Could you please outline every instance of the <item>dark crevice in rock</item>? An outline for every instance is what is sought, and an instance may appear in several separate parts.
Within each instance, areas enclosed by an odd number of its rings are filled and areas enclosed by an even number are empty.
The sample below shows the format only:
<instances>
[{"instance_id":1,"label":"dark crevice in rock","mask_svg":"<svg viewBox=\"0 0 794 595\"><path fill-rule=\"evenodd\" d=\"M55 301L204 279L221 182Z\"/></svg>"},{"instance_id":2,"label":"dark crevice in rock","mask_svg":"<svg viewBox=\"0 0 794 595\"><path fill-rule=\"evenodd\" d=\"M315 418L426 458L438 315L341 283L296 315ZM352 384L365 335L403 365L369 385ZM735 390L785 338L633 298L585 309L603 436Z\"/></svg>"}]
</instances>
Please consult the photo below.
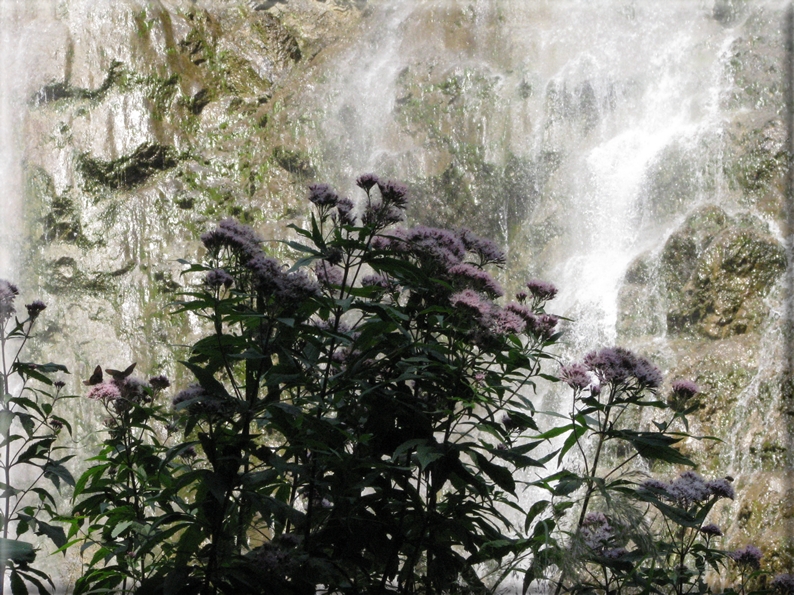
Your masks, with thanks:
<instances>
[{"instance_id":1,"label":"dark crevice in rock","mask_svg":"<svg viewBox=\"0 0 794 595\"><path fill-rule=\"evenodd\" d=\"M113 189L130 189L140 185L145 182L156 173L172 168L177 164L177 157L173 148L153 143L143 143L132 154L123 156L116 160L106 161L91 158L87 153L79 157L78 166L88 186L97 185L103 186Z\"/></svg>"},{"instance_id":2,"label":"dark crevice in rock","mask_svg":"<svg viewBox=\"0 0 794 595\"><path fill-rule=\"evenodd\" d=\"M44 228L44 232L40 239L45 242L62 241L72 243L77 242L80 238L83 231L72 200L68 197L58 196L52 202L50 211L43 216L41 221Z\"/></svg>"},{"instance_id":3,"label":"dark crevice in rock","mask_svg":"<svg viewBox=\"0 0 794 595\"><path fill-rule=\"evenodd\" d=\"M122 75L122 63L118 61L113 61L103 82L97 89L92 90L73 86L67 81L49 83L36 92L31 99L31 103L35 105L41 105L64 99L82 99L95 100L102 99L114 84L118 82Z\"/></svg>"},{"instance_id":4,"label":"dark crevice in rock","mask_svg":"<svg viewBox=\"0 0 794 595\"><path fill-rule=\"evenodd\" d=\"M307 156L303 155L296 151L291 150L281 146L276 146L273 151L273 157L277 164L288 172L294 175L307 178L315 175L315 171Z\"/></svg>"}]
</instances>

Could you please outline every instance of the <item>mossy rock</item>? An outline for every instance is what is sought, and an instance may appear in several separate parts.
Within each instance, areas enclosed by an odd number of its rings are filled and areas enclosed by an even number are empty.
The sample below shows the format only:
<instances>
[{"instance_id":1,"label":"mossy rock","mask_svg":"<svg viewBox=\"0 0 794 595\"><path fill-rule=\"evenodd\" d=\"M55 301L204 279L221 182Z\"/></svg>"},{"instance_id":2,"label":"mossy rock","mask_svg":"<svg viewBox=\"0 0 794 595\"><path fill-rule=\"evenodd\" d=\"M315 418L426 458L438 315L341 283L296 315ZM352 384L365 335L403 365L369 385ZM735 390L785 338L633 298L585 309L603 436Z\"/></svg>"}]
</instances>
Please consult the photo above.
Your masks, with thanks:
<instances>
[{"instance_id":1,"label":"mossy rock","mask_svg":"<svg viewBox=\"0 0 794 595\"><path fill-rule=\"evenodd\" d=\"M728 154L732 157L726 160L725 169L729 183L732 189L740 193L739 200L748 206L753 206L775 218L782 219L786 216L785 197L789 157L786 128L781 118L773 118L760 125L751 117L746 123L737 122L729 136L734 146Z\"/></svg>"},{"instance_id":2,"label":"mossy rock","mask_svg":"<svg viewBox=\"0 0 794 595\"><path fill-rule=\"evenodd\" d=\"M143 143L132 154L123 156L115 160L107 161L92 158L87 154L83 154L78 161L78 167L88 187L104 186L115 190L120 189L131 189L142 184L155 174L173 167L177 164L177 157L173 148L154 143Z\"/></svg>"},{"instance_id":3,"label":"mossy rock","mask_svg":"<svg viewBox=\"0 0 794 595\"><path fill-rule=\"evenodd\" d=\"M784 47L779 36L783 31L776 30L763 8L751 8L752 13L748 17L743 26L744 34L735 38L728 51L729 57L728 66L734 83L732 91L731 102L737 107L758 110L767 108L775 110L786 104L784 94L785 87L784 66L786 62Z\"/></svg>"},{"instance_id":4,"label":"mossy rock","mask_svg":"<svg viewBox=\"0 0 794 595\"><path fill-rule=\"evenodd\" d=\"M765 317L766 311L763 300L779 276L786 270L786 258L784 248L771 236L751 229L734 226L720 233L698 259L694 270L683 290L680 302L672 307L668 313L668 331L673 332L695 331L709 338L723 338L730 335L745 333L759 326Z\"/></svg>"},{"instance_id":5,"label":"mossy rock","mask_svg":"<svg viewBox=\"0 0 794 595\"><path fill-rule=\"evenodd\" d=\"M669 302L674 303L679 302L684 287L696 268L698 260L715 236L728 225L729 219L726 213L721 209L713 205L708 205L699 209L690 215L681 227L669 237L662 251L660 258L660 275L666 290L666 297Z\"/></svg>"},{"instance_id":6,"label":"mossy rock","mask_svg":"<svg viewBox=\"0 0 794 595\"><path fill-rule=\"evenodd\" d=\"M286 171L302 179L315 176L315 170L311 163L309 156L297 150L288 149L282 146L278 146L273 149L272 157L277 164Z\"/></svg>"},{"instance_id":7,"label":"mossy rock","mask_svg":"<svg viewBox=\"0 0 794 595\"><path fill-rule=\"evenodd\" d=\"M762 223L754 218L742 218L730 219L724 211L714 206L706 206L693 213L679 229L669 237L660 257L660 275L668 304L667 321L668 332L674 333L694 333L714 339L747 332L758 327L766 314L763 299L787 266L784 248L765 229Z\"/></svg>"}]
</instances>

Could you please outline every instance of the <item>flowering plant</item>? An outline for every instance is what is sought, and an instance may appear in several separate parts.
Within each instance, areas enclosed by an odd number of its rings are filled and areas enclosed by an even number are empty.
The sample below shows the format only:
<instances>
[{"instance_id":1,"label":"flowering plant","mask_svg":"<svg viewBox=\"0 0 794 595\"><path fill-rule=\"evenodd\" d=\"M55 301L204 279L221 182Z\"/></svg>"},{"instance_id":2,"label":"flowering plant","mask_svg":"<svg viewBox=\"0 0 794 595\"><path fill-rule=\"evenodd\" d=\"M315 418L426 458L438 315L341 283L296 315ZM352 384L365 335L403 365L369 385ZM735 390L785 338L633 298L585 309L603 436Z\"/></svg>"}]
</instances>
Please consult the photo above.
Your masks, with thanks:
<instances>
[{"instance_id":1,"label":"flowering plant","mask_svg":"<svg viewBox=\"0 0 794 595\"><path fill-rule=\"evenodd\" d=\"M37 554L36 542L28 540L29 533L49 538L59 549L67 542L63 528L48 521L57 516L57 504L53 493L42 485L47 481L59 492L63 485L74 485L74 480L64 464L74 455L60 456L64 447L57 442L60 433L71 434L71 428L67 420L55 413L59 402L67 398L63 393L64 381L50 379L50 375L60 372L69 373L64 366L52 363L38 364L23 361L21 357L32 334L35 322L46 307L39 299L25 306L27 317L20 319L15 304L19 291L15 284L0 279L0 381L2 385L2 401L0 405L0 568L0 595L4 592L7 573L13 594L26 592L25 582L32 583L43 593L54 584L46 573L32 566ZM13 528L17 537L10 537Z\"/></svg>"},{"instance_id":2,"label":"flowering plant","mask_svg":"<svg viewBox=\"0 0 794 595\"><path fill-rule=\"evenodd\" d=\"M560 369L559 379L572 389L571 407L562 424L540 431L531 395L537 379L559 380L540 369L558 337L558 318L544 310L558 290L549 283L531 279L512 303L500 304L504 290L490 272L506 262L500 247L468 230L400 226L409 197L406 187L365 174L357 180L362 200L343 199L325 184L309 187L314 211L306 227L291 226L299 240L282 243L297 255L290 267L275 259L254 229L228 218L200 237L207 253L200 265L182 261L191 283L177 308L204 323L206 331L182 363L196 379L163 404L157 398L169 383L160 376L143 383L132 376L134 365L105 379L100 366L88 381L88 395L108 412L107 437L91 468L77 481L70 536L93 555L75 591L189 595L263 592L288 595L398 593L486 593L520 572L525 593L536 580L551 580L560 593L706 593L705 572L733 560L742 570L742 592L757 566L755 552L745 548L730 556L712 545L722 531L707 518L717 499L735 496L728 478L708 481L688 470L669 483L647 478L650 464L693 465L676 447L688 435L686 421L697 386L678 380L669 399L658 398L663 376L651 362L622 348L604 348ZM522 506L527 487L549 494ZM775 587L785 593L791 584L782 574ZM535 481L526 480L529 468L540 475Z\"/></svg>"},{"instance_id":3,"label":"flowering plant","mask_svg":"<svg viewBox=\"0 0 794 595\"><path fill-rule=\"evenodd\" d=\"M154 402L156 390L126 377L103 383L101 375L88 394L106 407L111 421L106 446L77 486L76 527L90 537L95 554L77 592L114 589L124 592L223 593L258 592L265 583L270 593L445 592L486 589L476 567L517 557L540 541L520 538L505 512L519 507L516 471L545 462L530 456L539 443L519 439L526 430L536 430L533 405L521 389L531 388L556 334L557 319L542 309L556 291L549 285L538 285L531 298L501 306L495 301L505 293L487 269L504 264L504 254L495 244L464 229L457 232L423 226L399 227L408 199L406 187L367 175L357 181L364 194L358 203L338 196L326 185L311 186L309 199L316 210L307 229L292 227L305 242L285 242L301 256L289 269L265 251L263 240L250 228L228 218L200 237L207 251L206 263L189 265L185 272L200 277L178 307L205 320L209 331L184 362L196 381L173 396L174 421ZM171 446L159 437L159 426L178 425L183 440ZM178 463L178 453L192 455L189 464Z\"/></svg>"}]
</instances>

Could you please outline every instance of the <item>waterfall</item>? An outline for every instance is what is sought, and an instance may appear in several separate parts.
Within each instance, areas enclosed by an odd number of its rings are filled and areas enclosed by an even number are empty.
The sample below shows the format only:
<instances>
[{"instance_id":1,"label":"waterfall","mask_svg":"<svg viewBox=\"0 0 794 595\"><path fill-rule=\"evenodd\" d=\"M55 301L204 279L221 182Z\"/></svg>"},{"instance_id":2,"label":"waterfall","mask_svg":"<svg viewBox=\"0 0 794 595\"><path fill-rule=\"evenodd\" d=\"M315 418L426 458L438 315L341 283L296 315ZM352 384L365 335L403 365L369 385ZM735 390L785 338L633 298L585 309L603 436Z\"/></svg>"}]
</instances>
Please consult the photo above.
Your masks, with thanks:
<instances>
[{"instance_id":1,"label":"waterfall","mask_svg":"<svg viewBox=\"0 0 794 595\"><path fill-rule=\"evenodd\" d=\"M15 280L19 258L19 248L23 242L20 234L22 227L22 175L19 148L19 133L22 114L20 79L22 75L24 46L20 43L19 28L19 7L17 3L5 1L0 3L0 48L3 58L0 62L0 187L3 193L0 203L2 210L2 224L0 224L0 278Z\"/></svg>"},{"instance_id":2,"label":"waterfall","mask_svg":"<svg viewBox=\"0 0 794 595\"><path fill-rule=\"evenodd\" d=\"M616 341L618 291L630 262L643 251L657 249L690 211L711 198L720 178L717 168L725 115L721 111L730 82L726 76L727 49L738 33L715 20L710 2L637 3L633 2L411 2L377 3L367 27L326 71L327 83L313 83L311 93L321 105L320 126L329 174L348 186L357 173L373 170L413 181L442 173L436 160L454 162L460 152L475 144L492 166L503 167L509 154L538 165L551 156L529 191L540 195L540 202L520 224L532 235L532 227L552 226L553 240L535 251L517 241L508 248L521 256L513 274L543 275L560 286L557 311L577 320L577 351ZM425 131L417 132L401 104L437 100L430 94L452 81L464 90L449 102L464 103L460 115L434 103L428 126L450 122L428 150ZM670 197L660 196L662 181L669 184ZM477 101L478 92L488 99Z\"/></svg>"}]
</instances>

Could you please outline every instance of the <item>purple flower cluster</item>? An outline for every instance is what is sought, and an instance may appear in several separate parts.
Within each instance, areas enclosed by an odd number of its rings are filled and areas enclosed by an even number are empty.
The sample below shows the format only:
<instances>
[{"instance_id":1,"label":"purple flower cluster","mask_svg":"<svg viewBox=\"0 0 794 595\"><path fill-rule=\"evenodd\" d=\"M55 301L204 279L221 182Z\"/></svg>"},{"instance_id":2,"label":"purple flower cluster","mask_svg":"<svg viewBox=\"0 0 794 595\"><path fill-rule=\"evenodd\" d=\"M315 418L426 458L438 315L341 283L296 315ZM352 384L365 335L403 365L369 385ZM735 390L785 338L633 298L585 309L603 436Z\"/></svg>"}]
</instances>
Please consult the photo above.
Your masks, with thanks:
<instances>
[{"instance_id":1,"label":"purple flower cluster","mask_svg":"<svg viewBox=\"0 0 794 595\"><path fill-rule=\"evenodd\" d=\"M685 400L689 399L698 393L699 389L695 383L689 380L678 380L672 383L672 389L675 396L680 399Z\"/></svg>"},{"instance_id":2,"label":"purple flower cluster","mask_svg":"<svg viewBox=\"0 0 794 595\"><path fill-rule=\"evenodd\" d=\"M513 312L522 318L526 323L526 332L540 339L547 339L554 333L559 321L558 317L548 314L535 314L529 307L512 302L506 305L504 309Z\"/></svg>"},{"instance_id":3,"label":"purple flower cluster","mask_svg":"<svg viewBox=\"0 0 794 595\"><path fill-rule=\"evenodd\" d=\"M735 561L738 565L756 569L760 568L760 562L762 555L761 551L754 545L746 545L746 546L730 553L729 557Z\"/></svg>"},{"instance_id":4,"label":"purple flower cluster","mask_svg":"<svg viewBox=\"0 0 794 595\"><path fill-rule=\"evenodd\" d=\"M605 348L597 352L592 352L585 356L584 361L585 366L595 374L602 383L621 384L634 382L640 388L647 388L654 389L661 385L662 375L658 368L652 364L646 359L620 347Z\"/></svg>"},{"instance_id":5,"label":"purple flower cluster","mask_svg":"<svg viewBox=\"0 0 794 595\"><path fill-rule=\"evenodd\" d=\"M261 252L260 244L264 241L253 229L230 218L221 221L216 228L201 235L201 241L210 253L217 256L224 247L237 255L243 263Z\"/></svg>"},{"instance_id":6,"label":"purple flower cluster","mask_svg":"<svg viewBox=\"0 0 794 595\"><path fill-rule=\"evenodd\" d=\"M398 250L402 249L410 252L424 264L434 265L446 271L458 264L460 264L465 256L466 250L461 240L454 234L448 230L420 225L410 229L395 229L389 247Z\"/></svg>"},{"instance_id":7,"label":"purple flower cluster","mask_svg":"<svg viewBox=\"0 0 794 595\"><path fill-rule=\"evenodd\" d=\"M90 399L95 400L108 404L121 397L121 392L119 386L113 381L106 381L93 385L86 396Z\"/></svg>"},{"instance_id":8,"label":"purple flower cluster","mask_svg":"<svg viewBox=\"0 0 794 595\"><path fill-rule=\"evenodd\" d=\"M716 537L724 535L721 530L717 525L713 524L706 524L701 527L700 530L701 533L710 537Z\"/></svg>"},{"instance_id":9,"label":"purple flower cluster","mask_svg":"<svg viewBox=\"0 0 794 595\"><path fill-rule=\"evenodd\" d=\"M128 410L133 404L147 403L151 401L150 392L153 388L146 382L133 377L123 377L119 376L109 381L100 382L91 386L87 395L88 399L100 401L107 407L111 407L118 413Z\"/></svg>"},{"instance_id":10,"label":"purple flower cluster","mask_svg":"<svg viewBox=\"0 0 794 595\"><path fill-rule=\"evenodd\" d=\"M334 218L338 220L341 225L355 225L356 221L356 218L353 212L354 210L354 204L350 198L342 197L336 202L336 213Z\"/></svg>"},{"instance_id":11,"label":"purple flower cluster","mask_svg":"<svg viewBox=\"0 0 794 595\"><path fill-rule=\"evenodd\" d=\"M470 313L479 323L484 325L488 323L492 312L494 308L494 304L488 300L484 299L477 291L467 289L462 291L455 293L450 296L450 302L453 307L462 309Z\"/></svg>"},{"instance_id":12,"label":"purple flower cluster","mask_svg":"<svg viewBox=\"0 0 794 595\"><path fill-rule=\"evenodd\" d=\"M735 499L735 491L731 482L726 478L721 478L719 479L713 480L706 482L706 484L711 494L719 498Z\"/></svg>"},{"instance_id":13,"label":"purple flower cluster","mask_svg":"<svg viewBox=\"0 0 794 595\"><path fill-rule=\"evenodd\" d=\"M163 375L158 375L149 379L149 384L153 390L158 391L165 390L171 386L169 379Z\"/></svg>"},{"instance_id":14,"label":"purple flower cluster","mask_svg":"<svg viewBox=\"0 0 794 595\"><path fill-rule=\"evenodd\" d=\"M221 287L230 288L234 282L233 277L223 269L217 268L211 270L206 273L204 281L205 285L211 288L216 289Z\"/></svg>"},{"instance_id":15,"label":"purple flower cluster","mask_svg":"<svg viewBox=\"0 0 794 595\"><path fill-rule=\"evenodd\" d=\"M295 271L284 275L276 292L276 298L284 303L297 303L308 298L320 295L320 289L318 284L302 271Z\"/></svg>"},{"instance_id":16,"label":"purple flower cluster","mask_svg":"<svg viewBox=\"0 0 794 595\"><path fill-rule=\"evenodd\" d=\"M589 387L592 383L592 377L588 369L583 364L577 363L573 363L566 366L561 367L560 375L560 379L567 383L572 388L575 390L583 390Z\"/></svg>"},{"instance_id":17,"label":"purple flower cluster","mask_svg":"<svg viewBox=\"0 0 794 595\"><path fill-rule=\"evenodd\" d=\"M334 332L341 335L350 334L352 329L350 325L342 319L335 323L334 324L334 319L328 320L316 319L312 321L313 326L324 331Z\"/></svg>"},{"instance_id":18,"label":"purple flower cluster","mask_svg":"<svg viewBox=\"0 0 794 595\"><path fill-rule=\"evenodd\" d=\"M535 315L533 320L528 322L527 331L531 334L539 338L544 339L551 337L554 333L558 324L559 320L558 316L547 314L542 314L538 315Z\"/></svg>"},{"instance_id":19,"label":"purple flower cluster","mask_svg":"<svg viewBox=\"0 0 794 595\"><path fill-rule=\"evenodd\" d=\"M688 507L695 503L702 502L708 499L711 493L704 479L693 471L685 471L669 485L667 492L671 498L682 506Z\"/></svg>"},{"instance_id":20,"label":"purple flower cluster","mask_svg":"<svg viewBox=\"0 0 794 595\"><path fill-rule=\"evenodd\" d=\"M407 207L408 201L408 194L407 187L399 183L391 181L386 182L376 181L377 184L380 191L383 203L397 208L403 210Z\"/></svg>"},{"instance_id":21,"label":"purple flower cluster","mask_svg":"<svg viewBox=\"0 0 794 595\"><path fill-rule=\"evenodd\" d=\"M344 271L339 267L333 265L325 261L319 261L315 264L314 271L319 283L325 286L340 286L343 284L344 276Z\"/></svg>"},{"instance_id":22,"label":"purple flower cluster","mask_svg":"<svg viewBox=\"0 0 794 595\"><path fill-rule=\"evenodd\" d=\"M506 257L504 251L499 248L493 241L479 237L469 230L464 228L458 231L458 236L468 252L475 254L480 258L479 266L484 266L491 263L500 265L506 263Z\"/></svg>"},{"instance_id":23,"label":"purple flower cluster","mask_svg":"<svg viewBox=\"0 0 794 595\"><path fill-rule=\"evenodd\" d=\"M265 293L274 293L280 288L284 274L282 266L276 259L266 256L263 252L259 252L245 264L246 268L252 273L253 284L256 289Z\"/></svg>"},{"instance_id":24,"label":"purple flower cluster","mask_svg":"<svg viewBox=\"0 0 794 595\"><path fill-rule=\"evenodd\" d=\"M794 595L794 574L778 574L771 582L772 586L775 590L783 595Z\"/></svg>"},{"instance_id":25,"label":"purple flower cluster","mask_svg":"<svg viewBox=\"0 0 794 595\"><path fill-rule=\"evenodd\" d=\"M177 410L181 409L183 403L191 404L195 401L208 395L204 389L199 384L194 384L180 391L172 398L172 406Z\"/></svg>"},{"instance_id":26,"label":"purple flower cluster","mask_svg":"<svg viewBox=\"0 0 794 595\"><path fill-rule=\"evenodd\" d=\"M397 206L384 201L379 203L373 203L368 205L362 217L362 222L366 225L381 228L403 221L405 217L404 211Z\"/></svg>"},{"instance_id":27,"label":"purple flower cluster","mask_svg":"<svg viewBox=\"0 0 794 595\"><path fill-rule=\"evenodd\" d=\"M505 305L504 309L515 313L523 318L527 324L534 323L537 317L528 307L512 302Z\"/></svg>"},{"instance_id":28,"label":"purple flower cluster","mask_svg":"<svg viewBox=\"0 0 794 595\"><path fill-rule=\"evenodd\" d=\"M644 490L649 491L674 502L680 506L687 508L694 504L703 502L712 497L733 499L735 495L734 488L726 478L707 481L693 471L684 471L673 481L669 484L656 479L648 479L640 486Z\"/></svg>"},{"instance_id":29,"label":"purple flower cluster","mask_svg":"<svg viewBox=\"0 0 794 595\"><path fill-rule=\"evenodd\" d=\"M463 282L467 285L479 291L483 291L493 298L504 295L504 291L497 281L486 271L476 266L466 263L462 263L453 266L448 269L448 273L452 278Z\"/></svg>"},{"instance_id":30,"label":"purple flower cluster","mask_svg":"<svg viewBox=\"0 0 794 595\"><path fill-rule=\"evenodd\" d=\"M190 414L216 414L223 411L223 402L209 393L198 384L194 384L179 392L172 398L172 405L175 410L180 411L186 408Z\"/></svg>"},{"instance_id":31,"label":"purple flower cluster","mask_svg":"<svg viewBox=\"0 0 794 595\"><path fill-rule=\"evenodd\" d=\"M287 273L278 261L260 252L247 262L246 267L252 272L252 278L255 289L267 295L273 295L283 303L290 303L311 297L319 295L319 285L311 279L302 271Z\"/></svg>"},{"instance_id":32,"label":"purple flower cluster","mask_svg":"<svg viewBox=\"0 0 794 595\"><path fill-rule=\"evenodd\" d=\"M504 309L500 309L492 315L490 328L491 332L497 335L518 334L525 332L527 324L525 320L519 315L509 310Z\"/></svg>"},{"instance_id":33,"label":"purple flower cluster","mask_svg":"<svg viewBox=\"0 0 794 595\"><path fill-rule=\"evenodd\" d=\"M394 290L398 288L398 283L393 279L387 275L381 274L373 274L364 276L361 281L362 286L367 287L376 287L388 290Z\"/></svg>"},{"instance_id":34,"label":"purple flower cluster","mask_svg":"<svg viewBox=\"0 0 794 595\"><path fill-rule=\"evenodd\" d=\"M378 177L375 174L370 173L359 176L356 181L356 185L363 189L368 193L372 187L376 185L379 181Z\"/></svg>"},{"instance_id":35,"label":"purple flower cluster","mask_svg":"<svg viewBox=\"0 0 794 595\"><path fill-rule=\"evenodd\" d=\"M602 552L607 547L614 536L614 530L610 523L608 518L601 512L591 512L586 515L580 528L580 534L584 542L589 548L598 552Z\"/></svg>"},{"instance_id":36,"label":"purple flower cluster","mask_svg":"<svg viewBox=\"0 0 794 595\"><path fill-rule=\"evenodd\" d=\"M36 319L42 311L46 309L46 304L40 300L36 300L31 303L25 305L28 315L31 320Z\"/></svg>"},{"instance_id":37,"label":"purple flower cluster","mask_svg":"<svg viewBox=\"0 0 794 595\"><path fill-rule=\"evenodd\" d=\"M0 323L3 323L16 313L14 301L19 292L17 286L5 280L0 279Z\"/></svg>"},{"instance_id":38,"label":"purple flower cluster","mask_svg":"<svg viewBox=\"0 0 794 595\"><path fill-rule=\"evenodd\" d=\"M339 202L339 196L326 184L315 184L310 186L309 187L309 199L311 202L319 207L333 207Z\"/></svg>"},{"instance_id":39,"label":"purple flower cluster","mask_svg":"<svg viewBox=\"0 0 794 595\"><path fill-rule=\"evenodd\" d=\"M357 179L357 184L366 190L368 195L367 206L361 220L364 224L378 229L382 229L396 223L403 221L405 217L404 212L408 202L407 189L404 185L392 181L381 182L373 174L368 174ZM374 202L370 194L370 189L376 183L380 192L380 201Z\"/></svg>"},{"instance_id":40,"label":"purple flower cluster","mask_svg":"<svg viewBox=\"0 0 794 595\"><path fill-rule=\"evenodd\" d=\"M552 299L557 295L558 291L556 287L553 284L539 280L529 280L526 285L530 293L537 301L542 302L548 301Z\"/></svg>"}]
</instances>

